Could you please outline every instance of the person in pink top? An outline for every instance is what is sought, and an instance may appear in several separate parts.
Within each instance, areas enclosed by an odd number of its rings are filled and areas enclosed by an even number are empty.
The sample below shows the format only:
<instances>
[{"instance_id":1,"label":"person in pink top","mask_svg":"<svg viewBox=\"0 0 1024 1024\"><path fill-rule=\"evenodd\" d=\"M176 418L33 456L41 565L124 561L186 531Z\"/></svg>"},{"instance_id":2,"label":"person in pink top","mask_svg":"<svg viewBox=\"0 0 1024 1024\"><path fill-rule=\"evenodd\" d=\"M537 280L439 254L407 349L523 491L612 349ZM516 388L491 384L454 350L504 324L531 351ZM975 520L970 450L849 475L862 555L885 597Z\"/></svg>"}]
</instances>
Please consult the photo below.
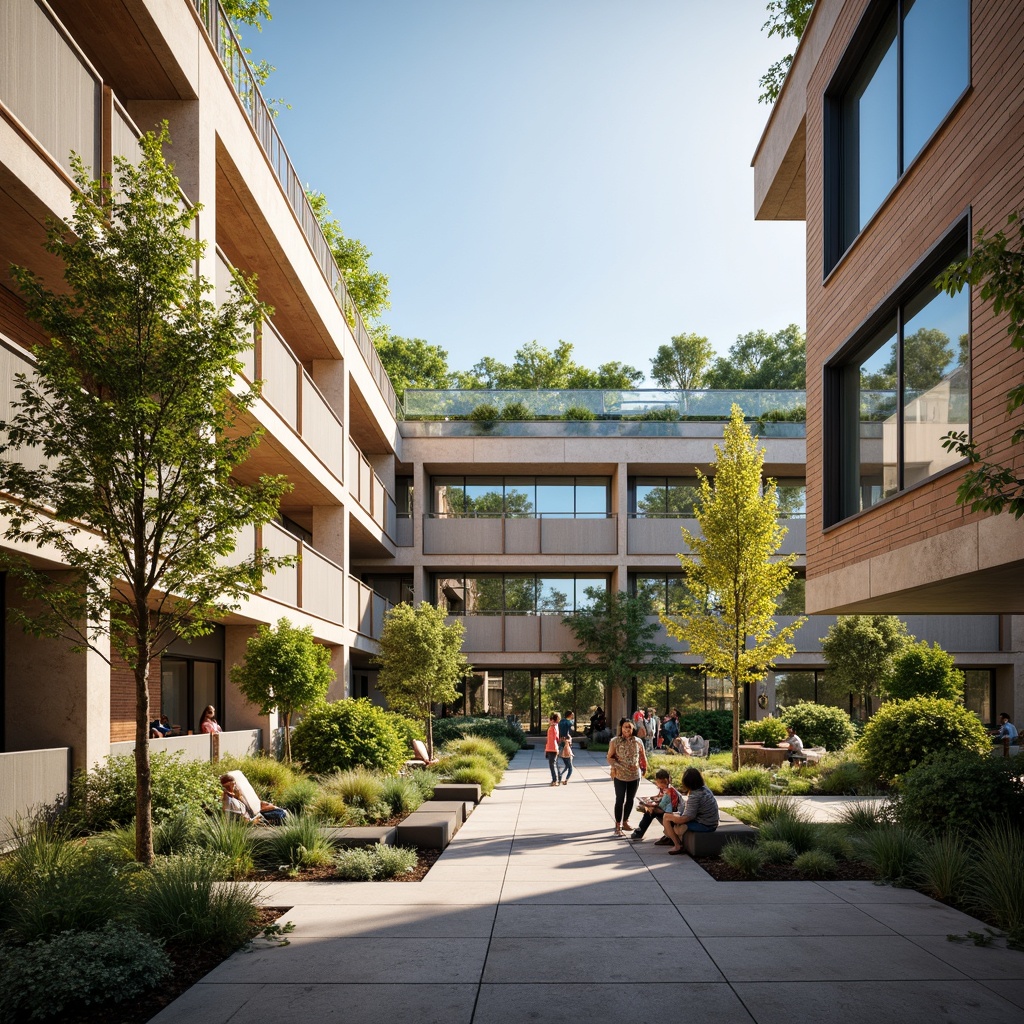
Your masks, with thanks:
<instances>
[{"instance_id":1,"label":"person in pink top","mask_svg":"<svg viewBox=\"0 0 1024 1024\"><path fill-rule=\"evenodd\" d=\"M559 747L558 725L561 715L557 712L552 712L549 717L549 725L546 738L545 755L548 761L551 775L551 786L559 786L556 770L556 763Z\"/></svg>"},{"instance_id":2,"label":"person in pink top","mask_svg":"<svg viewBox=\"0 0 1024 1024\"><path fill-rule=\"evenodd\" d=\"M202 713L199 724L199 729L201 733L218 734L223 731L221 727L217 722L215 716L215 708L211 705L207 705Z\"/></svg>"}]
</instances>

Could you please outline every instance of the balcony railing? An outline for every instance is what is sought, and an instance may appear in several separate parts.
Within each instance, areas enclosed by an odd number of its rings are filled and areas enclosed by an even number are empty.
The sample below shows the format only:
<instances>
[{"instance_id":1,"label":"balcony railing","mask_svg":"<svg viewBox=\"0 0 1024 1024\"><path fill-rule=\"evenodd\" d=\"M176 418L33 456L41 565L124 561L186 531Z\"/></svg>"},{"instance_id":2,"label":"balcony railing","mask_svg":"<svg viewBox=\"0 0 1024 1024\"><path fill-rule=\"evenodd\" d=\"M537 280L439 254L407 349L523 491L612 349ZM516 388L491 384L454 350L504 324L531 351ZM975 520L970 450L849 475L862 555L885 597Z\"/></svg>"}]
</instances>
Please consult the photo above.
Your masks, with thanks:
<instances>
[{"instance_id":1,"label":"balcony railing","mask_svg":"<svg viewBox=\"0 0 1024 1024\"><path fill-rule=\"evenodd\" d=\"M693 535L700 535L700 524L692 518L663 516L649 517L639 517L631 516L627 523L627 555L659 554L675 554L685 552L686 546L681 534L681 528L685 527ZM789 517L780 517L787 530L780 549L781 554L793 553L803 556L806 552L806 520L802 515Z\"/></svg>"},{"instance_id":2,"label":"balcony railing","mask_svg":"<svg viewBox=\"0 0 1024 1024\"><path fill-rule=\"evenodd\" d=\"M232 27L218 0L188 0L199 14L218 57L318 264L337 301L377 387L391 411L397 413L400 409L395 393L321 229L301 181L288 154L269 108L264 100Z\"/></svg>"},{"instance_id":3,"label":"balcony railing","mask_svg":"<svg viewBox=\"0 0 1024 1024\"><path fill-rule=\"evenodd\" d=\"M499 514L465 517L454 517L427 513L423 519L423 550L425 554L494 554L543 555L616 554L618 549L617 517L614 513L600 518L571 518L540 514L530 517L506 517Z\"/></svg>"},{"instance_id":4,"label":"balcony railing","mask_svg":"<svg viewBox=\"0 0 1024 1024\"><path fill-rule=\"evenodd\" d=\"M397 508L394 498L387 491L384 483L374 470L370 462L355 443L349 437L349 470L348 485L349 491L363 509L393 543L397 533Z\"/></svg>"},{"instance_id":5,"label":"balcony railing","mask_svg":"<svg viewBox=\"0 0 1024 1024\"><path fill-rule=\"evenodd\" d=\"M385 614L393 607L391 602L354 576L349 575L348 579L349 597L347 608L346 625L352 630L362 636L372 640L380 639Z\"/></svg>"},{"instance_id":6,"label":"balcony railing","mask_svg":"<svg viewBox=\"0 0 1024 1024\"><path fill-rule=\"evenodd\" d=\"M572 630L563 621L564 616L560 614L540 614L498 615L468 615L448 618L449 622L458 621L463 624L465 630L463 650L468 653L559 653L578 649L579 645Z\"/></svg>"}]
</instances>

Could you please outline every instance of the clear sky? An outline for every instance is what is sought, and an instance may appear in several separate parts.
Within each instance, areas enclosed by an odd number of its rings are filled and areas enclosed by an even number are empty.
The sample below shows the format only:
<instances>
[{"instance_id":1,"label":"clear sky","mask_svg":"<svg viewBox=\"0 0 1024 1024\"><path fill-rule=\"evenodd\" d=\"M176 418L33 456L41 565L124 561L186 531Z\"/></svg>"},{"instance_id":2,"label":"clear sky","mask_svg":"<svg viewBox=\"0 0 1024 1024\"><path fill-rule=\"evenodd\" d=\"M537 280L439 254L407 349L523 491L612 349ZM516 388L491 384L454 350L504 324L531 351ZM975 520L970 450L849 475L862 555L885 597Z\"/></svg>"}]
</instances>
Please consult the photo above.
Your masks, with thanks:
<instances>
[{"instance_id":1,"label":"clear sky","mask_svg":"<svg viewBox=\"0 0 1024 1024\"><path fill-rule=\"evenodd\" d=\"M533 339L552 349L560 339L574 343L576 360L591 367L610 360L626 361L648 372L656 347L682 331L705 334L720 353L742 332L804 323L804 224L754 221L752 156L770 109L757 101L759 76L792 45L764 35L765 0L271 0L272 23L245 34L245 43L278 67L265 92L292 104L277 121L300 177L324 194L346 233L363 241L373 253L372 267L390 276L392 308L384 318L393 332L444 346L452 368L467 369L485 354L508 362L518 346Z\"/></svg>"}]
</instances>

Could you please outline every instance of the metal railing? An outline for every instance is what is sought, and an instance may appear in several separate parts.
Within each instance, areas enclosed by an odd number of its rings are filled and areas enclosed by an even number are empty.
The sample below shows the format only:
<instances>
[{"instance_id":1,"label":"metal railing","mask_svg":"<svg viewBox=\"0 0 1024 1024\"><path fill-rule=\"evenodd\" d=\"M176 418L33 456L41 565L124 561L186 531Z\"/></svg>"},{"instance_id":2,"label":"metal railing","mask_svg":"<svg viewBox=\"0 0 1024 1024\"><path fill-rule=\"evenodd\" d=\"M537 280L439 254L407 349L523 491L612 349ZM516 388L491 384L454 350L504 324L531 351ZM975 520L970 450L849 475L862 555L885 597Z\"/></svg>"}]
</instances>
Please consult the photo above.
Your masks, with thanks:
<instances>
[{"instance_id":1,"label":"metal railing","mask_svg":"<svg viewBox=\"0 0 1024 1024\"><path fill-rule=\"evenodd\" d=\"M393 413L397 414L401 407L364 324L360 313L351 296L285 146L236 35L218 0L188 0L198 13L218 57L319 266L352 332L359 349L379 391Z\"/></svg>"},{"instance_id":2,"label":"metal railing","mask_svg":"<svg viewBox=\"0 0 1024 1024\"><path fill-rule=\"evenodd\" d=\"M363 509L382 530L388 538L394 541L397 533L397 505L392 495L388 492L382 479L377 475L368 459L350 437L349 442L350 460L348 482L349 491Z\"/></svg>"}]
</instances>

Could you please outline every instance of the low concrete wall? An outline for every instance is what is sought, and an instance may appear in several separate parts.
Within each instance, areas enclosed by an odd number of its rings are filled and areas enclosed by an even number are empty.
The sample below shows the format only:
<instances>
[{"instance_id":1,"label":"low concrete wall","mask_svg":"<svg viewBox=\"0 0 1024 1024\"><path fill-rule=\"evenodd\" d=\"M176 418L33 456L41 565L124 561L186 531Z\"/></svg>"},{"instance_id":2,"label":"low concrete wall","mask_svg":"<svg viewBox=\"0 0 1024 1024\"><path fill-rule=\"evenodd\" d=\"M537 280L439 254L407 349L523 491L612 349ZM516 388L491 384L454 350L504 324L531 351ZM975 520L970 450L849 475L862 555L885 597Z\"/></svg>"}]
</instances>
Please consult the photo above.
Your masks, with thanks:
<instances>
[{"instance_id":1,"label":"low concrete wall","mask_svg":"<svg viewBox=\"0 0 1024 1024\"><path fill-rule=\"evenodd\" d=\"M241 757L258 752L262 747L262 729L225 732L215 737L208 734L189 735L150 740L150 752L182 752L186 760L197 760L210 761L214 759L214 755L221 756L231 755ZM131 755L135 749L134 740L110 744L110 756Z\"/></svg>"},{"instance_id":2,"label":"low concrete wall","mask_svg":"<svg viewBox=\"0 0 1024 1024\"><path fill-rule=\"evenodd\" d=\"M59 747L46 749L0 753L0 843L9 838L11 825L20 817L26 817L41 805L54 802L67 796L70 778L70 747Z\"/></svg>"}]
</instances>

